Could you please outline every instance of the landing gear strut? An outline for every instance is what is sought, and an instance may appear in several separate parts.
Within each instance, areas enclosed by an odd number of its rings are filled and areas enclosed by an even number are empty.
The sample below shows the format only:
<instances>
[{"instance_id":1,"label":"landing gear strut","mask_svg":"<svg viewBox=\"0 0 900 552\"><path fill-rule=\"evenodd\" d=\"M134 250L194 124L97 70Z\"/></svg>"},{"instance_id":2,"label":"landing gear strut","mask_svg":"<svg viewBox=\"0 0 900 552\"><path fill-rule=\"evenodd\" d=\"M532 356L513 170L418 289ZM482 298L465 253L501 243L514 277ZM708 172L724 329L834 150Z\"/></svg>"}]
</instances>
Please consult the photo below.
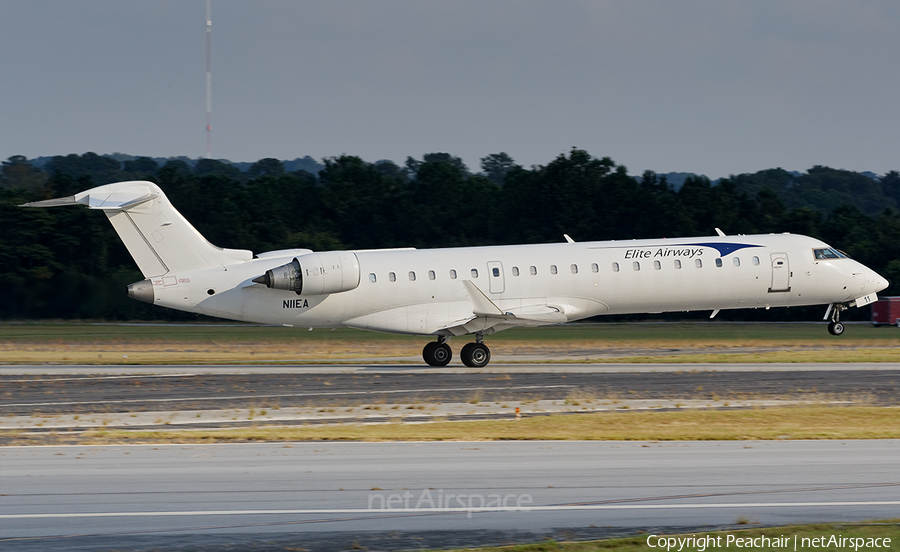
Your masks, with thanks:
<instances>
[{"instance_id":1,"label":"landing gear strut","mask_svg":"<svg viewBox=\"0 0 900 552\"><path fill-rule=\"evenodd\" d=\"M843 303L837 303L830 306L829 308L831 316L831 321L828 325L828 331L831 335L838 336L843 334L845 329L843 324L840 321L840 315L841 311L848 309Z\"/></svg>"},{"instance_id":2,"label":"landing gear strut","mask_svg":"<svg viewBox=\"0 0 900 552\"><path fill-rule=\"evenodd\" d=\"M450 347L446 342L447 338L443 336L439 336L437 342L430 342L423 348L423 358L428 365L438 367L446 366L452 358L452 351Z\"/></svg>"},{"instance_id":3,"label":"landing gear strut","mask_svg":"<svg viewBox=\"0 0 900 552\"><path fill-rule=\"evenodd\" d=\"M476 333L476 342L466 344L462 349L460 353L461 359L465 366L477 368L484 367L489 363L491 355L489 348L483 342L483 335Z\"/></svg>"}]
</instances>

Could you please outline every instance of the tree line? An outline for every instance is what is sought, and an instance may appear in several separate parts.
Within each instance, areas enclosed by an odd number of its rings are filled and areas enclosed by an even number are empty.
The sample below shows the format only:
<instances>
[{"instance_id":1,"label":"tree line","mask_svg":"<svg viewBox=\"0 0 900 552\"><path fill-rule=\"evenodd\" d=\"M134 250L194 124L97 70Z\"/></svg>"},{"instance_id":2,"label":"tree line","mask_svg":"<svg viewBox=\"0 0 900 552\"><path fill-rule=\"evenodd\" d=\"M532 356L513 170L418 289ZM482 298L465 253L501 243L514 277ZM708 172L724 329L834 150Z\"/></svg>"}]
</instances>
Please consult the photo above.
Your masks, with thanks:
<instances>
[{"instance_id":1,"label":"tree line","mask_svg":"<svg viewBox=\"0 0 900 552\"><path fill-rule=\"evenodd\" d=\"M25 202L71 195L101 184L123 180L145 179L156 182L180 211L212 243L224 247L264 251L300 247L318 250L397 247L445 247L562 241L564 232L578 241L713 235L716 226L729 234L792 232L820 238L881 273L894 283L883 294L900 294L900 176L895 170L879 178L818 166L801 176L777 169L712 181L702 176L689 176L678 189L652 171L630 177L625 166L576 148L544 165L524 168L503 152L481 159L481 172L473 173L458 157L438 152L398 165L389 161L367 162L356 156L331 157L320 172L287 171L279 160L262 159L243 171L220 161L203 159L191 166L177 159L161 166L148 157L122 162L93 154L55 157L41 170L19 156L3 163L0 183L0 275L7 286L0 298L0 318L191 319L192 315L152 307L124 297L124 286L143 278L105 217L82 208L26 209L16 207ZM810 316L811 311L792 309L793 313L768 313L761 319ZM755 311L739 311L728 316L754 319Z\"/></svg>"}]
</instances>

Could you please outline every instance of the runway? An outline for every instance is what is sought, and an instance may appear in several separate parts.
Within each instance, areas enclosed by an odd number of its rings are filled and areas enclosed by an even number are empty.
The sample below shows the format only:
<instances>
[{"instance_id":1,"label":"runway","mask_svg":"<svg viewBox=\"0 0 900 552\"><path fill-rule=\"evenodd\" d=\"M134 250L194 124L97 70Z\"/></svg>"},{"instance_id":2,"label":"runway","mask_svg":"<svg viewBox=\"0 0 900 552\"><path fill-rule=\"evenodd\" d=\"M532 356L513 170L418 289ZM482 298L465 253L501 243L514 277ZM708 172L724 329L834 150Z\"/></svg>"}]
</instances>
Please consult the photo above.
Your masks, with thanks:
<instances>
[{"instance_id":1,"label":"runway","mask_svg":"<svg viewBox=\"0 0 900 552\"><path fill-rule=\"evenodd\" d=\"M628 442L324 443L137 446L9 447L0 448L0 476L3 498L0 508L0 542L5 550L47 550L175 549L179 547L229 545L248 550L266 550L262 543L305 548L311 551L348 549L352 543L370 548L435 547L499 544L555 538L596 537L646 530L655 532L694 531L749 522L767 525L836 520L863 520L896 517L900 507L900 441Z\"/></svg>"}]
</instances>

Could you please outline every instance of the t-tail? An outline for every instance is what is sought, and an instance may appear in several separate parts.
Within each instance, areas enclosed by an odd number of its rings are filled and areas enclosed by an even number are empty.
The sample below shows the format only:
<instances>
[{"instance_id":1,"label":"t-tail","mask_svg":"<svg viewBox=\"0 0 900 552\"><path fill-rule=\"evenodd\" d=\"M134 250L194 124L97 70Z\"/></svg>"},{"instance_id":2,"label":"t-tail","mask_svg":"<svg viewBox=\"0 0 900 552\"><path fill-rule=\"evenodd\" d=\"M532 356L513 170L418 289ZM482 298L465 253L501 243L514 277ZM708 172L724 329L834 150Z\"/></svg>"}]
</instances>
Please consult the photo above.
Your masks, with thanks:
<instances>
[{"instance_id":1,"label":"t-tail","mask_svg":"<svg viewBox=\"0 0 900 552\"><path fill-rule=\"evenodd\" d=\"M26 203L22 207L48 207L79 204L104 212L147 280L129 286L129 295L138 299L147 300L141 290L152 290L149 279L200 269L219 267L252 259L252 251L220 248L211 244L174 208L162 190L154 183L147 181L127 181L96 187L69 197Z\"/></svg>"}]
</instances>

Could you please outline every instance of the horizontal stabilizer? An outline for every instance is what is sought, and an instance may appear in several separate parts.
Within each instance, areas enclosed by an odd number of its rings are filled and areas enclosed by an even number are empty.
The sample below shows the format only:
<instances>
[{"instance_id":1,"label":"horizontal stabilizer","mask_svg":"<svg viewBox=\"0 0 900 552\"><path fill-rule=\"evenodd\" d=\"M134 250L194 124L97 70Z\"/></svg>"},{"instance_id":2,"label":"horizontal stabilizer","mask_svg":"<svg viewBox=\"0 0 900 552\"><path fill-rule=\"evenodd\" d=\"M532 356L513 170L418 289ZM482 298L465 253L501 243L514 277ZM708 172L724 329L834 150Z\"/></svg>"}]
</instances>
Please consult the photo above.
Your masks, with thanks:
<instances>
[{"instance_id":1,"label":"horizontal stabilizer","mask_svg":"<svg viewBox=\"0 0 900 552\"><path fill-rule=\"evenodd\" d=\"M73 196L33 202L21 205L21 207L39 207L37 208L64 206L82 204L92 209L115 210L125 210L153 199L158 196L148 186L138 181L100 186L80 193Z\"/></svg>"},{"instance_id":2,"label":"horizontal stabilizer","mask_svg":"<svg viewBox=\"0 0 900 552\"><path fill-rule=\"evenodd\" d=\"M19 205L21 207L29 207L40 208L62 206L73 205L78 204L74 196L68 196L70 197L65 197L46 200L31 202Z\"/></svg>"},{"instance_id":3,"label":"horizontal stabilizer","mask_svg":"<svg viewBox=\"0 0 900 552\"><path fill-rule=\"evenodd\" d=\"M115 210L126 210L157 197L155 193L147 186L136 181L101 186L76 194L75 199L78 203L82 203L92 209Z\"/></svg>"}]
</instances>

